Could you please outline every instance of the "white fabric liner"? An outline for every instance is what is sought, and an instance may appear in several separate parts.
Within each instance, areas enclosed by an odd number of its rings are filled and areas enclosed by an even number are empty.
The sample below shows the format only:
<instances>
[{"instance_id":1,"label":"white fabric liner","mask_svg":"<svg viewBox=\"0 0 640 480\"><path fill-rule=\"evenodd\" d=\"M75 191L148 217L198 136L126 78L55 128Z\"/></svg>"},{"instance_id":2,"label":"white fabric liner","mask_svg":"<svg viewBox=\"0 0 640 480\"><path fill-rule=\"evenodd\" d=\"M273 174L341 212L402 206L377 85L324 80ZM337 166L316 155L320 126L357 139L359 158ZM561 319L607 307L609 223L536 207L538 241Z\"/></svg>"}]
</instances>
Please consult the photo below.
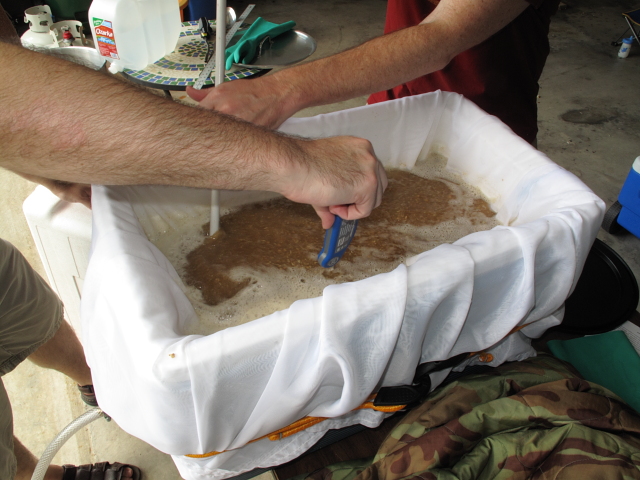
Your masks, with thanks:
<instances>
[{"instance_id":1,"label":"white fabric liner","mask_svg":"<svg viewBox=\"0 0 640 480\"><path fill-rule=\"evenodd\" d=\"M280 130L312 138L346 134L369 139L384 165L409 168L433 150L449 158L447 166L484 192L503 225L424 252L389 272L357 282L328 286L321 297L296 301L289 309L207 336L181 334L185 325L198 320L173 267L147 238L136 214L162 217L170 225L170 216L208 202L209 191L175 187L94 187L92 253L82 298L83 338L101 407L126 431L172 456L185 479L223 479L255 468L279 465L302 454L329 429L359 423L372 427L380 423L385 415L371 411L350 412L382 385L410 384L417 364L493 347L494 365L535 355L529 341L562 320L565 300L574 288L604 214L604 203L583 183L511 132L509 128L457 94L438 92L309 118L288 120ZM284 440L247 443L308 415L333 418ZM247 193L222 192L223 203L243 202ZM229 450L223 454L195 460L182 455ZM501 341L515 325L532 324ZM447 371L432 380L441 382Z\"/></svg>"}]
</instances>

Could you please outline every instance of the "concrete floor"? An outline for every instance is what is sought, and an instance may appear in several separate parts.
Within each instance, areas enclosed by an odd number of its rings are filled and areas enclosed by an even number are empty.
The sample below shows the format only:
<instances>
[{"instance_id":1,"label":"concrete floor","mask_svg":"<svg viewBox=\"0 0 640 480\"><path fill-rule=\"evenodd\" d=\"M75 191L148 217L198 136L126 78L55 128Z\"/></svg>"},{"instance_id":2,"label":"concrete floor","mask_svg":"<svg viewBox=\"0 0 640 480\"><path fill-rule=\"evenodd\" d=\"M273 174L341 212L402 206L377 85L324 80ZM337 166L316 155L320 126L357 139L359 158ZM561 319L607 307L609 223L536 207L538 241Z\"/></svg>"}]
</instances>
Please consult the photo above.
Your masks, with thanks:
<instances>
[{"instance_id":1,"label":"concrete floor","mask_svg":"<svg viewBox=\"0 0 640 480\"><path fill-rule=\"evenodd\" d=\"M640 46L634 45L628 59L617 59L617 49L609 44L622 34L626 26L621 14L635 6L624 0L566 0L566 6L553 18L550 38L552 50L540 83L538 148L555 161L578 176L609 205L615 201L635 157L640 155L640 93L637 87L640 76ZM272 0L259 5L250 19L258 15L276 23L295 19L299 27L318 40L318 49L312 58L319 58L355 45L382 32L386 2L382 0L330 0L326 2L281 0ZM12 400L16 435L38 456L64 426L84 410L73 385L61 375L40 369L26 361L3 380ZM143 469L147 479L161 480L178 479L178 474L170 458L125 433L114 423L100 420L87 427L68 442L55 459L59 463L85 463L105 460L134 463ZM0 171L0 235L16 245L43 276L43 269L21 209L21 204L35 186L7 171ZM618 252L640 279L640 240L628 233L613 236L601 231L598 237ZM302 112L303 116L363 105L364 97L350 101ZM249 2L230 2L239 12Z\"/></svg>"}]
</instances>

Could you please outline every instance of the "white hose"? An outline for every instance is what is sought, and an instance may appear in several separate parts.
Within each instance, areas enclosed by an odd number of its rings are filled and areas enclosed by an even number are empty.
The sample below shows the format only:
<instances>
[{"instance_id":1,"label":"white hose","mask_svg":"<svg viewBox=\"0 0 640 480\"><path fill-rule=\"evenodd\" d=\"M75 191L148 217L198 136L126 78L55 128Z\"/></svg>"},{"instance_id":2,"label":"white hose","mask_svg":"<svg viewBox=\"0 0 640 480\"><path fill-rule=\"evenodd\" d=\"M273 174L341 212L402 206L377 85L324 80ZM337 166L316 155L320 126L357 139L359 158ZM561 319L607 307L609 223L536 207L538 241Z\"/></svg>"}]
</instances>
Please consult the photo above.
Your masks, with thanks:
<instances>
[{"instance_id":1,"label":"white hose","mask_svg":"<svg viewBox=\"0 0 640 480\"><path fill-rule=\"evenodd\" d=\"M104 415L100 408L94 408L87 411L78 417L66 426L47 447L38 462L30 480L43 480L47 470L53 458L59 450L66 442L67 440L83 427Z\"/></svg>"}]
</instances>

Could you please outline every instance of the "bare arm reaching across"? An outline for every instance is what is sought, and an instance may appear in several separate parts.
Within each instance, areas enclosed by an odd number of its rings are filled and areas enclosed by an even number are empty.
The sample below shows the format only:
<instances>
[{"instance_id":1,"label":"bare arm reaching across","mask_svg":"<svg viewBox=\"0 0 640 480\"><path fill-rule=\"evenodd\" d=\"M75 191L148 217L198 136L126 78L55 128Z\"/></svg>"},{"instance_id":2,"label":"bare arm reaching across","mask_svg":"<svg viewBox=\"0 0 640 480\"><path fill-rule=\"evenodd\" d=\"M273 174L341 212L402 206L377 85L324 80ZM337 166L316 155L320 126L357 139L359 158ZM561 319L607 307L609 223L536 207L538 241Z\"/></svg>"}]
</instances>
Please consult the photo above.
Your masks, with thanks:
<instances>
[{"instance_id":1,"label":"bare arm reaching across","mask_svg":"<svg viewBox=\"0 0 640 480\"><path fill-rule=\"evenodd\" d=\"M273 129L301 109L340 101L390 88L418 77L444 68L454 56L480 43L505 26L526 9L529 4L524 0L441 0L437 7L418 25L373 39L359 46L336 55L280 71L257 79L233 81L205 91L188 90L189 95L200 102L201 107L218 110Z\"/></svg>"},{"instance_id":2,"label":"bare arm reaching across","mask_svg":"<svg viewBox=\"0 0 640 480\"><path fill-rule=\"evenodd\" d=\"M323 227L328 229L336 213L346 219L362 218L378 205L387 183L384 170L367 140L349 137L337 137L314 141L286 136L213 112L186 107L75 64L24 49L12 44L0 42L0 62L5 70L13 73L0 78L0 104L3 108L0 124L0 166L22 174L70 182L106 184L170 184L219 189L268 190L280 193L293 201L312 204L322 219Z\"/></svg>"}]
</instances>

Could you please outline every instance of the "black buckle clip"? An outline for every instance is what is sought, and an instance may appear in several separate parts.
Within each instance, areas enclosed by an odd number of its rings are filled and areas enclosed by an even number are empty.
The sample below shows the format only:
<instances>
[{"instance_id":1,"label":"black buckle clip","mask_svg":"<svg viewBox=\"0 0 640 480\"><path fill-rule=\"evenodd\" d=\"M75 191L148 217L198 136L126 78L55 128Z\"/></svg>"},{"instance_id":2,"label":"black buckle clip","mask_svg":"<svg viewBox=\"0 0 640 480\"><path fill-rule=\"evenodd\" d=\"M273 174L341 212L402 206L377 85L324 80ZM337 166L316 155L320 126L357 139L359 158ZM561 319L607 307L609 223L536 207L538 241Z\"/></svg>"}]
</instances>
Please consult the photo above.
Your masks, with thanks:
<instances>
[{"instance_id":1,"label":"black buckle clip","mask_svg":"<svg viewBox=\"0 0 640 480\"><path fill-rule=\"evenodd\" d=\"M430 373L457 366L470 357L468 353L462 353L443 361L429 362L418 365L413 381L413 385L405 385L389 387L383 387L378 391L373 403L375 407L407 405L415 403L421 400L431 389Z\"/></svg>"}]
</instances>

